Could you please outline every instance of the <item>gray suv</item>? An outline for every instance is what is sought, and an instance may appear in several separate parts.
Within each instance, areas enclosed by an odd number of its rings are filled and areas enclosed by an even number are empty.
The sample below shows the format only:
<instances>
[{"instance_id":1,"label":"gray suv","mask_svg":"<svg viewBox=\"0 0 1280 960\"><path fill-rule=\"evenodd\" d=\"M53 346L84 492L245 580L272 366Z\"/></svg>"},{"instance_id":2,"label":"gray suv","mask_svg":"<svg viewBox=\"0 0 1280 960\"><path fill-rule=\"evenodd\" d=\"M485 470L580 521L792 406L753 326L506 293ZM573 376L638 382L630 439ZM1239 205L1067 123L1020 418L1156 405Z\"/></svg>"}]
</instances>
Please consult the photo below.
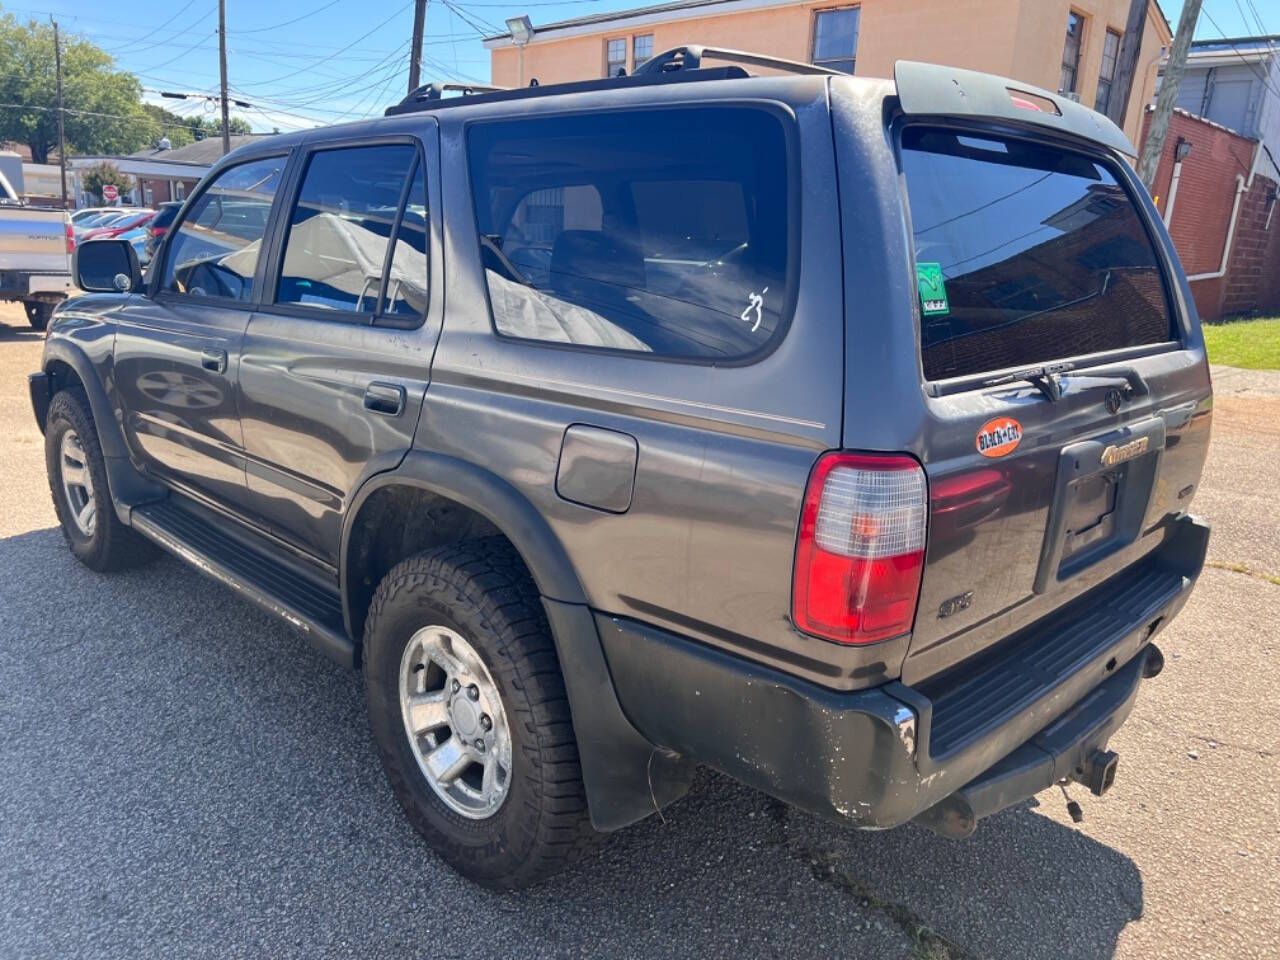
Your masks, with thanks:
<instances>
[{"instance_id":1,"label":"gray suv","mask_svg":"<svg viewBox=\"0 0 1280 960\"><path fill-rule=\"evenodd\" d=\"M293 625L341 664L363 668L372 728L391 787L429 844L465 875L495 887L529 884L571 861L598 838L676 802L702 763L796 806L862 829L918 822L960 839L983 817L1060 782L1107 791L1117 769L1108 741L1163 660L1152 641L1184 604L1203 563L1209 528L1188 513L1209 444L1212 396L1201 331L1185 278L1155 208L1123 157L1133 148L1107 119L1064 98L988 75L904 61L889 82L746 54L685 47L658 56L631 77L507 91L421 89L377 120L262 139L223 158L184 204L144 281L128 244L100 241L77 251L81 296L60 306L30 388L60 522L71 551L94 571L116 570L168 550Z\"/></svg>"}]
</instances>

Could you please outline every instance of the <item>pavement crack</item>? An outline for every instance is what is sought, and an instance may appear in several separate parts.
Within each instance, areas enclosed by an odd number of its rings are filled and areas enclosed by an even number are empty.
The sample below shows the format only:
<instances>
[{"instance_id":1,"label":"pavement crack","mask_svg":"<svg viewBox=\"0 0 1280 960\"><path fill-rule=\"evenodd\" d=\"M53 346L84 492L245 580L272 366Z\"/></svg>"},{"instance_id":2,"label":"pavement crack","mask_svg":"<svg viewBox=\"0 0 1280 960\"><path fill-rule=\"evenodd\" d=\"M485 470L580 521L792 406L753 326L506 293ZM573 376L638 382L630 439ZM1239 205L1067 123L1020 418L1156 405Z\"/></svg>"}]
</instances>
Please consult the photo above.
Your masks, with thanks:
<instances>
[{"instance_id":1,"label":"pavement crack","mask_svg":"<svg viewBox=\"0 0 1280 960\"><path fill-rule=\"evenodd\" d=\"M935 931L913 910L904 904L885 899L868 885L841 868L835 855L829 852L810 847L804 847L793 851L807 862L815 879L834 887L859 901L865 907L875 910L897 925L913 944L915 957L919 960L978 960L974 954Z\"/></svg>"},{"instance_id":2,"label":"pavement crack","mask_svg":"<svg viewBox=\"0 0 1280 960\"><path fill-rule=\"evenodd\" d=\"M1245 575L1262 580L1276 586L1280 586L1280 575L1255 569L1243 563L1208 560L1205 565L1212 568Z\"/></svg>"},{"instance_id":3,"label":"pavement crack","mask_svg":"<svg viewBox=\"0 0 1280 960\"><path fill-rule=\"evenodd\" d=\"M884 898L870 886L841 867L836 854L810 845L793 844L787 834L788 807L780 801L769 797L767 812L774 826L774 839L766 841L785 847L790 854L806 864L815 880L833 887L859 902L865 908L874 910L899 927L912 944L916 960L977 960L976 955L933 930L924 919L907 905Z\"/></svg>"}]
</instances>

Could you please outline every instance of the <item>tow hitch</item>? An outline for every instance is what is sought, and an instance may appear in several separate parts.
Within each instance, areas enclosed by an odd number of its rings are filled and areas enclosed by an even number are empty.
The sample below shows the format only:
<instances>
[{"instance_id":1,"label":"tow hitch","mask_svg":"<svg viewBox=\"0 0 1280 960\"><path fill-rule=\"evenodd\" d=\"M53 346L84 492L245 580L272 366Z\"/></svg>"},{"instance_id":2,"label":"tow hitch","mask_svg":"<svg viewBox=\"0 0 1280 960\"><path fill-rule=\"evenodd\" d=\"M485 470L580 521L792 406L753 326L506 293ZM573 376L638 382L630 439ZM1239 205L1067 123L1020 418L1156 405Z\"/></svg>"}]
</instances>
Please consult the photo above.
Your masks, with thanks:
<instances>
[{"instance_id":1,"label":"tow hitch","mask_svg":"<svg viewBox=\"0 0 1280 960\"><path fill-rule=\"evenodd\" d=\"M1060 787L1074 823L1083 822L1083 808L1067 794L1067 784L1074 782L1084 785L1096 796L1103 796L1114 783L1119 756L1104 747L1112 733L1119 727L1132 708L1141 679L1159 673L1164 658L1153 644L1148 646L1076 706L974 780L915 817L918 823L952 839L962 839L972 835L981 819L1053 785Z\"/></svg>"},{"instance_id":2,"label":"tow hitch","mask_svg":"<svg viewBox=\"0 0 1280 960\"><path fill-rule=\"evenodd\" d=\"M1088 787L1093 795L1101 797L1110 789L1114 782L1119 756L1111 750L1094 750L1087 757L1082 767L1076 769L1071 776L1072 780Z\"/></svg>"}]
</instances>

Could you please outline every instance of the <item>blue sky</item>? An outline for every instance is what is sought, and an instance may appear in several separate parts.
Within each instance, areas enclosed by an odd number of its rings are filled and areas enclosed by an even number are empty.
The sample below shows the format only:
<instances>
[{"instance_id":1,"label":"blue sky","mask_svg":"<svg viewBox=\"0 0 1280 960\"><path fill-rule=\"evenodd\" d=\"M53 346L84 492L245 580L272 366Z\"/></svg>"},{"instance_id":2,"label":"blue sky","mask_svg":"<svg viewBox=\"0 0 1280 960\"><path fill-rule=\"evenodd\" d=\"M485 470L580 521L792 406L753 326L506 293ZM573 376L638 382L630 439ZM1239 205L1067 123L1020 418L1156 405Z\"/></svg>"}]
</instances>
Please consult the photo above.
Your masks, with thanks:
<instances>
[{"instance_id":1,"label":"blue sky","mask_svg":"<svg viewBox=\"0 0 1280 960\"><path fill-rule=\"evenodd\" d=\"M253 104L253 110L235 110L260 130L287 129L376 115L404 94L413 17L413 0L227 0L229 73L233 96ZM116 57L118 65L139 75L149 99L181 113L213 112L213 105L200 100L161 100L158 90L216 94L218 81L217 0L134 0L100 5L84 0L30 0L35 6L2 5L20 18L56 16L64 30L84 35ZM431 0L428 9L424 57L424 80L487 81L490 59L479 39L483 32L498 32L506 18L526 12L537 25L571 17L645 5L643 0L531 0L522 4L490 0ZM1243 35L1257 33L1251 10L1256 9L1268 31L1280 33L1280 0L1205 0L1196 38ZM1165 13L1176 26L1181 0L1163 0Z\"/></svg>"}]
</instances>

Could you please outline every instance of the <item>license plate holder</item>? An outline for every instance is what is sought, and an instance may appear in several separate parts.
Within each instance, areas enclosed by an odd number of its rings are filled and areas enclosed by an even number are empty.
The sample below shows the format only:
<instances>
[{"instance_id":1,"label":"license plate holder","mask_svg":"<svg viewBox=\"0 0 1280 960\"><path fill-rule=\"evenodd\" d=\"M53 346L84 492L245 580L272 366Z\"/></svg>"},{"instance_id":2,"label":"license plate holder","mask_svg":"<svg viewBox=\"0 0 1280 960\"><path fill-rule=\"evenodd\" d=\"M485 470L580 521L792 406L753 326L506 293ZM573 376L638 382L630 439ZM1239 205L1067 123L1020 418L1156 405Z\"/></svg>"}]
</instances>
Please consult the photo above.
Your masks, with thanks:
<instances>
[{"instance_id":1,"label":"license plate holder","mask_svg":"<svg viewBox=\"0 0 1280 960\"><path fill-rule=\"evenodd\" d=\"M1045 594L1053 584L1069 579L1077 573L1137 540L1155 488L1165 441L1165 420L1155 417L1089 439L1069 444L1060 451L1054 489L1033 592Z\"/></svg>"}]
</instances>

